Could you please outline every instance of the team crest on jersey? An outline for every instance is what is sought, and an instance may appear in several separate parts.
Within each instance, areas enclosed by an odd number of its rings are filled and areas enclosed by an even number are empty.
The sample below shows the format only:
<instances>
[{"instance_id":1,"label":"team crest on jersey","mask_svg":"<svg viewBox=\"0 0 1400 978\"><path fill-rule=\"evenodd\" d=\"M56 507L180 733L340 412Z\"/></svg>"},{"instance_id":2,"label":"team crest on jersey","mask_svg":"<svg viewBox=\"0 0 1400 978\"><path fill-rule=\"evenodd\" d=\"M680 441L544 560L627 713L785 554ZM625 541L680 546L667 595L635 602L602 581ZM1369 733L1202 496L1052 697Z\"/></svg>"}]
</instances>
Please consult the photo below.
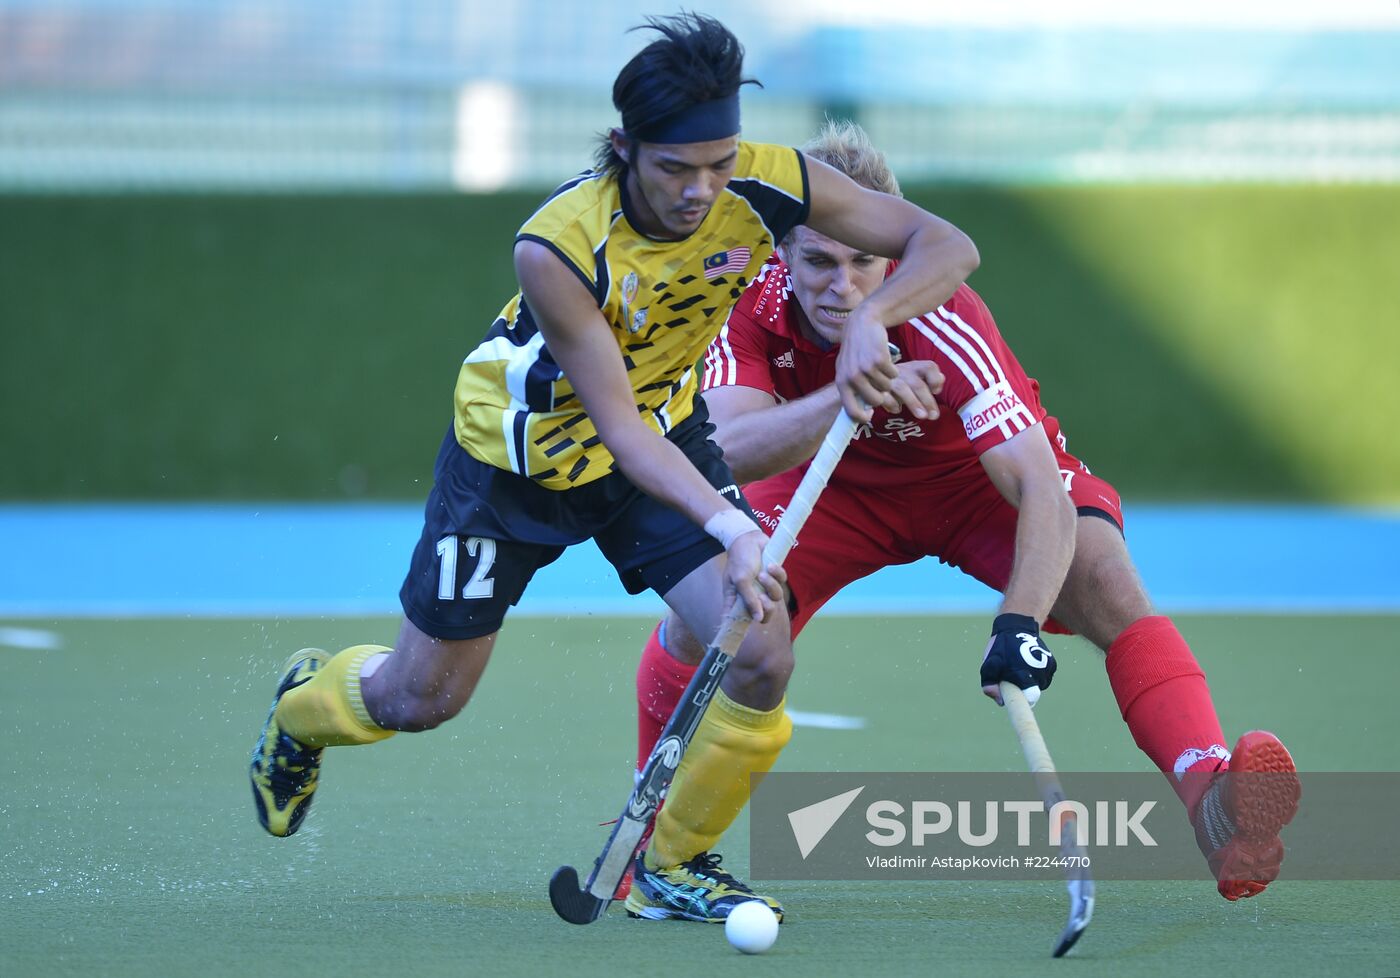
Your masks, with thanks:
<instances>
[{"instance_id":1,"label":"team crest on jersey","mask_svg":"<svg viewBox=\"0 0 1400 978\"><path fill-rule=\"evenodd\" d=\"M645 308L633 312L630 305L637 296L639 289L639 278L636 272L632 271L625 276L621 285L621 293L623 321L630 333L637 333L646 324L649 309Z\"/></svg>"},{"instance_id":2,"label":"team crest on jersey","mask_svg":"<svg viewBox=\"0 0 1400 978\"><path fill-rule=\"evenodd\" d=\"M705 258L703 262L703 270L705 279L710 282L723 275L742 272L748 265L751 255L751 250L747 247L737 247L728 250L719 252Z\"/></svg>"},{"instance_id":3,"label":"team crest on jersey","mask_svg":"<svg viewBox=\"0 0 1400 978\"><path fill-rule=\"evenodd\" d=\"M871 422L862 422L857 426L853 441L857 441L873 437L901 443L911 438L922 438L925 432L918 421L910 420L895 416L886 417L882 430L876 430Z\"/></svg>"}]
</instances>

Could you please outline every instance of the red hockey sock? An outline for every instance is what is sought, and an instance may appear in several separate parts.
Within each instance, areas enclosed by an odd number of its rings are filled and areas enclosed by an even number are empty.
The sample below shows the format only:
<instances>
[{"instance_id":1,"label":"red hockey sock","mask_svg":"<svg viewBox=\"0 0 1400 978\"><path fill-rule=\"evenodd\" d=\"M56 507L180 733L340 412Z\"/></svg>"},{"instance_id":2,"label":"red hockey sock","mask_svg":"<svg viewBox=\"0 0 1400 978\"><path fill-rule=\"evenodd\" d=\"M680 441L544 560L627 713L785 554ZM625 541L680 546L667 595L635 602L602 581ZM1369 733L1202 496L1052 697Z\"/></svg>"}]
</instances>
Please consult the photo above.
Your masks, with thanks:
<instances>
[{"instance_id":1,"label":"red hockey sock","mask_svg":"<svg viewBox=\"0 0 1400 978\"><path fill-rule=\"evenodd\" d=\"M1170 780L1191 817L1210 779L1208 775L1224 766L1230 757L1202 669L1172 621L1163 615L1140 618L1121 633L1108 649L1106 668L1113 692L1135 742Z\"/></svg>"},{"instance_id":2,"label":"red hockey sock","mask_svg":"<svg viewBox=\"0 0 1400 978\"><path fill-rule=\"evenodd\" d=\"M652 633L644 650L636 675L636 684L638 707L638 770L644 765L698 667L680 662L669 654L663 646L661 636L663 622Z\"/></svg>"}]
</instances>

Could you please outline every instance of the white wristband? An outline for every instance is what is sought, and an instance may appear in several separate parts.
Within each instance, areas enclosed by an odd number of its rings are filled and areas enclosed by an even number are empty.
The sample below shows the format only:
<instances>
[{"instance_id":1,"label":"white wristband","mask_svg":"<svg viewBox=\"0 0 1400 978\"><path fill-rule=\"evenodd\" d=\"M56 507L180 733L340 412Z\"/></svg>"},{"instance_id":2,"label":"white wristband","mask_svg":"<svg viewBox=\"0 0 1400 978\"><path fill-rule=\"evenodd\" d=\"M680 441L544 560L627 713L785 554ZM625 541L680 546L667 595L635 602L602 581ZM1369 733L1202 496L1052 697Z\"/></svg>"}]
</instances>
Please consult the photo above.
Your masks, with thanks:
<instances>
[{"instance_id":1,"label":"white wristband","mask_svg":"<svg viewBox=\"0 0 1400 978\"><path fill-rule=\"evenodd\" d=\"M734 508L727 508L712 516L704 523L704 531L715 538L727 551L736 538L746 533L761 529L746 513Z\"/></svg>"}]
</instances>

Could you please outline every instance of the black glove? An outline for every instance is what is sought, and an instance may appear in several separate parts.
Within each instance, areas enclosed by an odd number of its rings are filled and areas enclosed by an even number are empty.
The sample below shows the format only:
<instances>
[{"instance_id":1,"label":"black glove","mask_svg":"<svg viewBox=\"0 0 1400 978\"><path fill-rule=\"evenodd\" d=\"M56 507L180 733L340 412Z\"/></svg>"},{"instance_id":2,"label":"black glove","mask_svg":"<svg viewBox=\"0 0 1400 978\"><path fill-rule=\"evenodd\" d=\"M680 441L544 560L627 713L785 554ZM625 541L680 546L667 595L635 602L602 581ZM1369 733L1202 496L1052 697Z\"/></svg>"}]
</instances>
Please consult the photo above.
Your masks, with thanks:
<instances>
[{"instance_id":1,"label":"black glove","mask_svg":"<svg viewBox=\"0 0 1400 978\"><path fill-rule=\"evenodd\" d=\"M1057 666L1055 659L1041 641L1037 622L1029 616L1013 614L1001 614L994 620L992 633L981 667L980 674L984 691L995 690L1000 682L1009 682L1023 690L1029 703L1033 706L1043 690L1049 687Z\"/></svg>"}]
</instances>

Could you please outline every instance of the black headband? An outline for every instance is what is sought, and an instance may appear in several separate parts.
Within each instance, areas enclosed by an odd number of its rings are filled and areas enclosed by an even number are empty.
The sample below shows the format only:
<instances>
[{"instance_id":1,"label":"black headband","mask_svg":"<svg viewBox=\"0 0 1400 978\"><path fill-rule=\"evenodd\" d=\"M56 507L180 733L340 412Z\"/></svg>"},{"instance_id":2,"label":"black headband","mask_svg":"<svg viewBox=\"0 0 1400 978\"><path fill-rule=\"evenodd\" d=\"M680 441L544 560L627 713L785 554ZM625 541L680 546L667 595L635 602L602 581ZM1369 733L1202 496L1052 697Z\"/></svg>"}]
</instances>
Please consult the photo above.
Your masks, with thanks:
<instances>
[{"instance_id":1,"label":"black headband","mask_svg":"<svg viewBox=\"0 0 1400 978\"><path fill-rule=\"evenodd\" d=\"M628 137L643 142L665 144L679 144L705 142L733 136L740 131L739 97L737 92L728 97L698 103L655 121L627 129Z\"/></svg>"}]
</instances>

